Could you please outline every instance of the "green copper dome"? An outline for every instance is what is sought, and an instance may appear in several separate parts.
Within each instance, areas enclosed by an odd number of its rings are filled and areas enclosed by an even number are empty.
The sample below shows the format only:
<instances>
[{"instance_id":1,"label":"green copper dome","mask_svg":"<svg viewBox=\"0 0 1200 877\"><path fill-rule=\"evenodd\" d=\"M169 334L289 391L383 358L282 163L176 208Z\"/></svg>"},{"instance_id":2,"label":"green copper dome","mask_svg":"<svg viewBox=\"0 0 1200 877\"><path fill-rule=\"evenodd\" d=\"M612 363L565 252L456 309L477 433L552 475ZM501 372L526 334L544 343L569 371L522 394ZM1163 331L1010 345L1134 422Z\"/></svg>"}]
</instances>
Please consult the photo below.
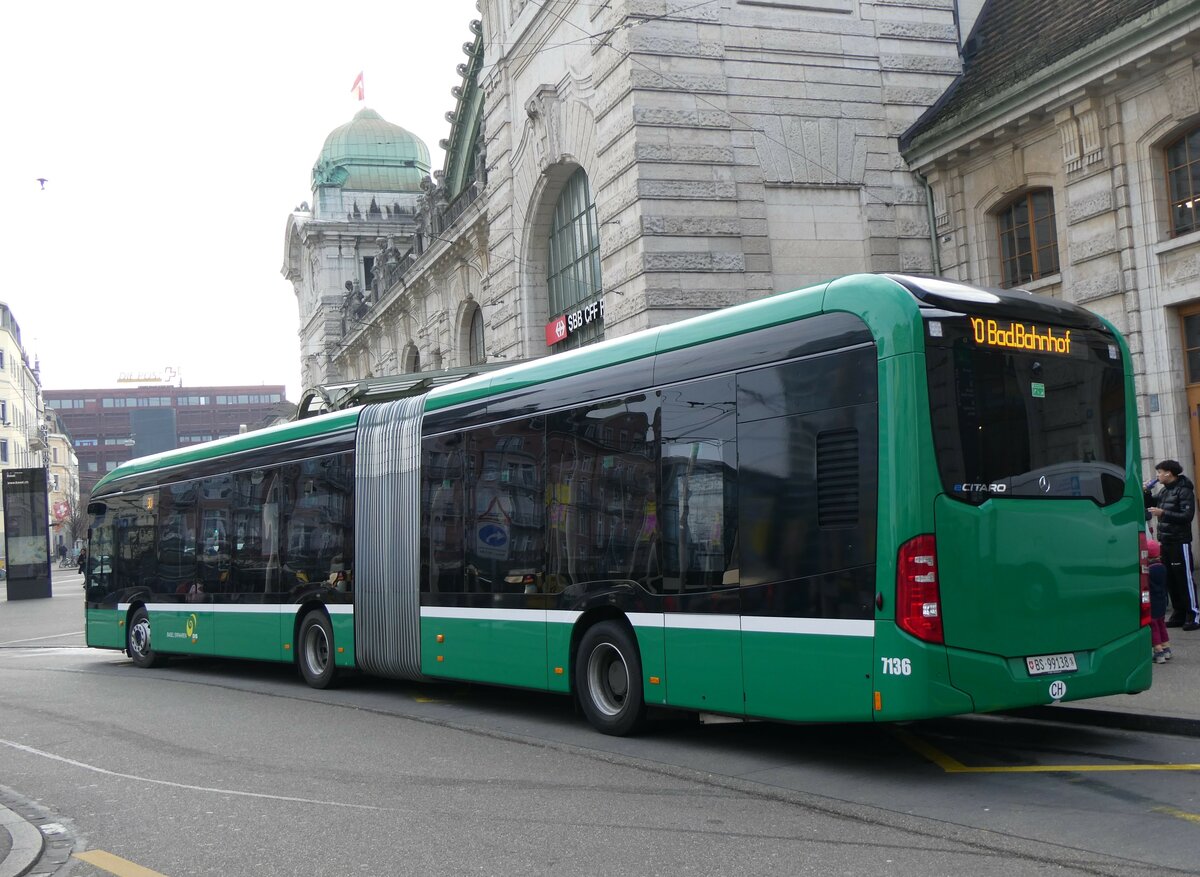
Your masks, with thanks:
<instances>
[{"instance_id":1,"label":"green copper dome","mask_svg":"<svg viewBox=\"0 0 1200 877\"><path fill-rule=\"evenodd\" d=\"M420 193L422 180L430 173L430 158L426 145L417 137L399 126L389 123L373 110L364 108L357 113L351 121L333 130L328 136L313 169L313 187L332 186L348 190Z\"/></svg>"}]
</instances>

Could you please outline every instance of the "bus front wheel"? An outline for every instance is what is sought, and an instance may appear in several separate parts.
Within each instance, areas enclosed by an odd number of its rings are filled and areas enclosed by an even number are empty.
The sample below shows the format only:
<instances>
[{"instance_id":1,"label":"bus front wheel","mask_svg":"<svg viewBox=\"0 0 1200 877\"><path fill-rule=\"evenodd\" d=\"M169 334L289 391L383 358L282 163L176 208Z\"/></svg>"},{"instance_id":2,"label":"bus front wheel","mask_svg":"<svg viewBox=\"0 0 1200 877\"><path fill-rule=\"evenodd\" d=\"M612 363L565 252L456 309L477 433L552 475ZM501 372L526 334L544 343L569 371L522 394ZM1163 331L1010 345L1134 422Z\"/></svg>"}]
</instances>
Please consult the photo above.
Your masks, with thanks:
<instances>
[{"instance_id":1,"label":"bus front wheel","mask_svg":"<svg viewBox=\"0 0 1200 877\"><path fill-rule=\"evenodd\" d=\"M645 713L640 656L632 632L627 626L610 620L596 624L586 632L580 644L575 663L576 688L581 706L590 724L602 733L621 736L634 732L644 723Z\"/></svg>"},{"instance_id":2,"label":"bus front wheel","mask_svg":"<svg viewBox=\"0 0 1200 877\"><path fill-rule=\"evenodd\" d=\"M315 689L325 689L333 686L336 678L336 669L334 661L334 639L332 627L328 617L324 612L318 610L309 613L304 619L301 625L298 638L298 661L301 674L307 684Z\"/></svg>"},{"instance_id":3,"label":"bus front wheel","mask_svg":"<svg viewBox=\"0 0 1200 877\"><path fill-rule=\"evenodd\" d=\"M151 639L151 627L147 610L143 607L139 607L132 615L127 631L127 641L126 650L128 655L136 666L146 668L161 666L166 663L166 658L153 649Z\"/></svg>"}]
</instances>

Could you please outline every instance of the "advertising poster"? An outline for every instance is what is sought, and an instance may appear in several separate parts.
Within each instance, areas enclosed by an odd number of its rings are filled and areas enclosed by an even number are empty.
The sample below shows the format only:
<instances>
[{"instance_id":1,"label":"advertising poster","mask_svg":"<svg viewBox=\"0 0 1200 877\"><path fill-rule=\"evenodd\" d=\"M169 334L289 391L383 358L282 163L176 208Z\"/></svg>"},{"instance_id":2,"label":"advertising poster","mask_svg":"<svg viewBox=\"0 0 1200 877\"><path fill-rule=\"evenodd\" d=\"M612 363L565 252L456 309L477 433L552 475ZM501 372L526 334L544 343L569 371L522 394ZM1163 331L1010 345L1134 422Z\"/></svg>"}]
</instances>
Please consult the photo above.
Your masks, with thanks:
<instances>
[{"instance_id":1,"label":"advertising poster","mask_svg":"<svg viewBox=\"0 0 1200 877\"><path fill-rule=\"evenodd\" d=\"M49 514L47 472L44 468L2 470L0 474L0 487L3 493L3 507L5 540L7 600L12 600L51 597L51 584Z\"/></svg>"}]
</instances>

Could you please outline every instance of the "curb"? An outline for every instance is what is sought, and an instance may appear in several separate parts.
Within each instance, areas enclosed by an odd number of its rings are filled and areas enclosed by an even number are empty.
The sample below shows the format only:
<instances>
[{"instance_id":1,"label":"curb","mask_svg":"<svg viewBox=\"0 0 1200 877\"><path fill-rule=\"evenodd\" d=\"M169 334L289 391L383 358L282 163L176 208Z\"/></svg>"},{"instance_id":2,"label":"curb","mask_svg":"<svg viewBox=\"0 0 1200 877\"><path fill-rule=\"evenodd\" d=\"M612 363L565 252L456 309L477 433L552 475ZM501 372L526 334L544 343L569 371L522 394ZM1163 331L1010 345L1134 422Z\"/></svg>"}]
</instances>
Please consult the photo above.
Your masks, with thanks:
<instances>
[{"instance_id":1,"label":"curb","mask_svg":"<svg viewBox=\"0 0 1200 877\"><path fill-rule=\"evenodd\" d=\"M6 830L12 839L12 845L8 854L0 863L0 877L19 877L27 872L37 861L43 852L44 840L42 833L18 814L0 804L0 830Z\"/></svg>"},{"instance_id":2,"label":"curb","mask_svg":"<svg viewBox=\"0 0 1200 877\"><path fill-rule=\"evenodd\" d=\"M1041 706L1009 711L1004 714L1043 721L1072 724L1088 725L1126 730L1141 731L1180 736L1200 737L1200 719L1171 716L1063 706Z\"/></svg>"}]
</instances>

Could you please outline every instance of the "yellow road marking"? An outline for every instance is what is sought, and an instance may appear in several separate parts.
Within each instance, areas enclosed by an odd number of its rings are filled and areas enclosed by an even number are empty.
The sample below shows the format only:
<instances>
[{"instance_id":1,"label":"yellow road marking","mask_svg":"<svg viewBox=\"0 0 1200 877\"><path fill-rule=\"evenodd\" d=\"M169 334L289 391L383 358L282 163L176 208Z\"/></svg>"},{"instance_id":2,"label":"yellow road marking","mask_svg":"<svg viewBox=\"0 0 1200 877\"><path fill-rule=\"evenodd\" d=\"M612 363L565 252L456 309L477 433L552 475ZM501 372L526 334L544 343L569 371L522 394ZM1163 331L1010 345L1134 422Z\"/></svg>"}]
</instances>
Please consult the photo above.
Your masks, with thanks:
<instances>
[{"instance_id":1,"label":"yellow road marking","mask_svg":"<svg viewBox=\"0 0 1200 877\"><path fill-rule=\"evenodd\" d=\"M1189 822L1200 824L1200 814L1191 813L1174 808L1165 806L1151 808L1153 812L1161 813Z\"/></svg>"},{"instance_id":2,"label":"yellow road marking","mask_svg":"<svg viewBox=\"0 0 1200 877\"><path fill-rule=\"evenodd\" d=\"M119 877L165 877L165 875L134 863L102 850L91 850L80 853L73 854L73 857L85 862L91 864Z\"/></svg>"},{"instance_id":3,"label":"yellow road marking","mask_svg":"<svg viewBox=\"0 0 1200 877\"><path fill-rule=\"evenodd\" d=\"M925 741L908 732L901 729L893 729L893 734L910 748L917 752L943 769L946 773L954 773L968 771L966 766L942 752Z\"/></svg>"},{"instance_id":4,"label":"yellow road marking","mask_svg":"<svg viewBox=\"0 0 1200 877\"><path fill-rule=\"evenodd\" d=\"M1108 764L1094 765L1082 764L991 766L967 766L951 757L921 738L901 729L893 729L893 734L906 745L941 768L947 773L1050 773L1073 772L1120 772L1143 771L1200 771L1200 764L1193 763L1177 764Z\"/></svg>"}]
</instances>

